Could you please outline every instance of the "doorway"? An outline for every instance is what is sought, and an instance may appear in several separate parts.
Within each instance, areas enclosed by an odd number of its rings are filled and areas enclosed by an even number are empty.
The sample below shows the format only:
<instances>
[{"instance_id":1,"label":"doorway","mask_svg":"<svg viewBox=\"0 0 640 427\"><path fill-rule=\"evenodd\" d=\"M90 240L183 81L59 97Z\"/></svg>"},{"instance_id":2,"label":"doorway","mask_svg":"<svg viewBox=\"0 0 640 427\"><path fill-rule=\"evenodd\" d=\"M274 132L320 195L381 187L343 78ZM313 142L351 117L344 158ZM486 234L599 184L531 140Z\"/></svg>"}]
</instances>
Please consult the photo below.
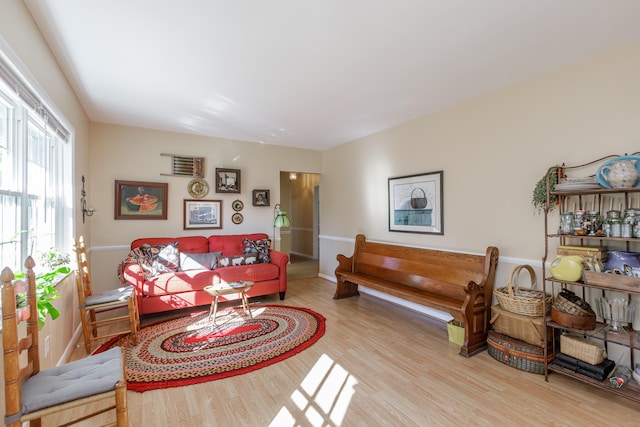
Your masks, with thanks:
<instances>
[{"instance_id":1,"label":"doorway","mask_svg":"<svg viewBox=\"0 0 640 427\"><path fill-rule=\"evenodd\" d=\"M280 188L281 200L286 201L287 213L292 226L281 234L281 247L288 248L290 260L288 271L288 277L292 279L300 278L317 277L318 273L319 251L319 234L320 226L319 209L320 175L316 174L286 171L280 173Z\"/></svg>"}]
</instances>

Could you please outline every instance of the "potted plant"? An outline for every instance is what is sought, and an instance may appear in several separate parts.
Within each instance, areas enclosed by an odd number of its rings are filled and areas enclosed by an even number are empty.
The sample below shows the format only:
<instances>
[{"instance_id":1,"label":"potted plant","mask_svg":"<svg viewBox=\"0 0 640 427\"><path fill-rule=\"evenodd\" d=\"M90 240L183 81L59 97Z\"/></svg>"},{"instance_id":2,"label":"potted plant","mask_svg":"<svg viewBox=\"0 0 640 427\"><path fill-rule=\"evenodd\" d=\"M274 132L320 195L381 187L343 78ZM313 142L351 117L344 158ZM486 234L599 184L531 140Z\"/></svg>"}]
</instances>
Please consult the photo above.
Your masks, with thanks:
<instances>
[{"instance_id":1,"label":"potted plant","mask_svg":"<svg viewBox=\"0 0 640 427\"><path fill-rule=\"evenodd\" d=\"M548 201L549 205L547 207L547 177L548 175L549 189L550 191L554 191L555 187L558 182L558 173L560 168L556 166L549 169L545 175L537 182L534 188L532 196L532 203L537 213L542 213L548 208L550 212L555 208L557 201L557 197L553 194L548 194Z\"/></svg>"},{"instance_id":2,"label":"potted plant","mask_svg":"<svg viewBox=\"0 0 640 427\"><path fill-rule=\"evenodd\" d=\"M45 272L36 275L36 302L38 314L38 327L42 328L46 321L47 315L53 320L60 316L60 312L53 306L52 301L60 297L55 285L57 283L56 279L70 273L71 269L69 266L70 260L69 256L60 252L55 247L39 255L40 264L45 268ZM16 297L17 307L25 306L26 295L20 292ZM15 273L15 279L24 279L26 276L24 272L19 271Z\"/></svg>"}]
</instances>

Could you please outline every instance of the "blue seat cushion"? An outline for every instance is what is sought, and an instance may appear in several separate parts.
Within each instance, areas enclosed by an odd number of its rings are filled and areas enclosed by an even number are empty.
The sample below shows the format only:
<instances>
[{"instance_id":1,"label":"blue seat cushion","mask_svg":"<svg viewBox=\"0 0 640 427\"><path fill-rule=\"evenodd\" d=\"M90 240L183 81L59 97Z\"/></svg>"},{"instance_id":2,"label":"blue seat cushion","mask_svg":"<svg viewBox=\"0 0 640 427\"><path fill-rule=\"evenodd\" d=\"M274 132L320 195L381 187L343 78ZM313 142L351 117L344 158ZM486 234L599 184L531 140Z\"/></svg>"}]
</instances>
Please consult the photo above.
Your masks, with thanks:
<instances>
[{"instance_id":1,"label":"blue seat cushion","mask_svg":"<svg viewBox=\"0 0 640 427\"><path fill-rule=\"evenodd\" d=\"M130 285L129 285L99 293L90 295L85 298L85 307L97 306L98 305L112 303L121 303L125 306L128 302L128 299L132 298L134 294L134 288Z\"/></svg>"},{"instance_id":2,"label":"blue seat cushion","mask_svg":"<svg viewBox=\"0 0 640 427\"><path fill-rule=\"evenodd\" d=\"M45 408L109 391L114 390L117 382L123 380L123 365L120 347L115 347L107 351L76 361L42 371L26 380L22 387L22 414L27 414Z\"/></svg>"}]
</instances>

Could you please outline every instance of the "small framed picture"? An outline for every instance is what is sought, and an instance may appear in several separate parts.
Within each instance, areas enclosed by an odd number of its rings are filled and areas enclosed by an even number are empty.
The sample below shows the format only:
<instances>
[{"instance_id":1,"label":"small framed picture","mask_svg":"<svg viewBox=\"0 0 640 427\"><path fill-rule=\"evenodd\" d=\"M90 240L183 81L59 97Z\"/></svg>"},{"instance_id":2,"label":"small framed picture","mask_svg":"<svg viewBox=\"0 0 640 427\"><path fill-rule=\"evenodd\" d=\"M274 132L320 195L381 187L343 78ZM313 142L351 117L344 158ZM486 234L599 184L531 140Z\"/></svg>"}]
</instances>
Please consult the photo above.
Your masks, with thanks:
<instances>
[{"instance_id":1,"label":"small framed picture","mask_svg":"<svg viewBox=\"0 0 640 427\"><path fill-rule=\"evenodd\" d=\"M127 219L152 219L167 220L168 183L115 180L115 210L114 217L116 220Z\"/></svg>"},{"instance_id":2,"label":"small framed picture","mask_svg":"<svg viewBox=\"0 0 640 427\"><path fill-rule=\"evenodd\" d=\"M216 193L241 193L241 171L238 169L234 169L216 168Z\"/></svg>"},{"instance_id":3,"label":"small framed picture","mask_svg":"<svg viewBox=\"0 0 640 427\"><path fill-rule=\"evenodd\" d=\"M222 200L194 200L184 199L184 229L222 229Z\"/></svg>"},{"instance_id":4,"label":"small framed picture","mask_svg":"<svg viewBox=\"0 0 640 427\"><path fill-rule=\"evenodd\" d=\"M270 190L260 189L253 189L252 196L253 206L270 206Z\"/></svg>"}]
</instances>

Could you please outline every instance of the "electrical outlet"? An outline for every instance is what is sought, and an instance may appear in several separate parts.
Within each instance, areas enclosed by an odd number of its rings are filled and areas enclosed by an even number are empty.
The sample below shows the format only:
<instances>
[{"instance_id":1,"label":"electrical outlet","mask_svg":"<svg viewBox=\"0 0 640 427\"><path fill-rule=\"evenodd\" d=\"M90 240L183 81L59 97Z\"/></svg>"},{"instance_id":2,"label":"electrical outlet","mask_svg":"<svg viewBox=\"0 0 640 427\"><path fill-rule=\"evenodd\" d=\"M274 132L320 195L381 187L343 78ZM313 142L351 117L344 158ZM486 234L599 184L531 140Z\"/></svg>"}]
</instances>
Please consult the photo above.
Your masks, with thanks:
<instances>
[{"instance_id":1,"label":"electrical outlet","mask_svg":"<svg viewBox=\"0 0 640 427\"><path fill-rule=\"evenodd\" d=\"M44 355L45 357L48 356L50 349L50 336L46 336L44 342Z\"/></svg>"}]
</instances>

